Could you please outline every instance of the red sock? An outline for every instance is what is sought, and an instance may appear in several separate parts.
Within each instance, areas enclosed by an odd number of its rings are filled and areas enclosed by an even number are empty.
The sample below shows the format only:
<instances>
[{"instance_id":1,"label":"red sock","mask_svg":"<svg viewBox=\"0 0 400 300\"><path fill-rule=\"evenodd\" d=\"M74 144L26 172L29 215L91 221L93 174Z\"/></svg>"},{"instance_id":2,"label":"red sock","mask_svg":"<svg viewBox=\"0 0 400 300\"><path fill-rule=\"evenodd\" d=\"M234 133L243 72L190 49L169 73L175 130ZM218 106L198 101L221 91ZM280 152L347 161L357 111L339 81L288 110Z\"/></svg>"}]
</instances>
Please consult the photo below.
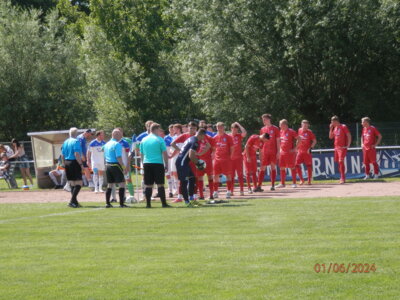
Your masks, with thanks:
<instances>
[{"instance_id":1,"label":"red sock","mask_svg":"<svg viewBox=\"0 0 400 300\"><path fill-rule=\"evenodd\" d=\"M253 173L252 176L253 184L255 189L257 186L257 177L256 173Z\"/></svg>"},{"instance_id":2,"label":"red sock","mask_svg":"<svg viewBox=\"0 0 400 300\"><path fill-rule=\"evenodd\" d=\"M213 195L214 187L214 181L213 180L209 180L209 184L210 194L211 197Z\"/></svg>"},{"instance_id":3,"label":"red sock","mask_svg":"<svg viewBox=\"0 0 400 300\"><path fill-rule=\"evenodd\" d=\"M274 186L276 181L277 174L277 170L276 169L272 169L274 170L271 170L271 185Z\"/></svg>"},{"instance_id":4,"label":"red sock","mask_svg":"<svg viewBox=\"0 0 400 300\"><path fill-rule=\"evenodd\" d=\"M202 180L197 180L197 185L200 198L204 198L204 191L203 193L204 187L204 181Z\"/></svg>"},{"instance_id":5,"label":"red sock","mask_svg":"<svg viewBox=\"0 0 400 300\"><path fill-rule=\"evenodd\" d=\"M218 192L219 186L219 182L214 182L214 191Z\"/></svg>"},{"instance_id":6,"label":"red sock","mask_svg":"<svg viewBox=\"0 0 400 300\"><path fill-rule=\"evenodd\" d=\"M286 172L285 168L283 168L280 170L281 180L281 184L284 185L285 185L286 176Z\"/></svg>"},{"instance_id":7,"label":"red sock","mask_svg":"<svg viewBox=\"0 0 400 300\"><path fill-rule=\"evenodd\" d=\"M374 170L374 174L377 175L379 174L379 166L376 161L375 163L373 163Z\"/></svg>"},{"instance_id":8,"label":"red sock","mask_svg":"<svg viewBox=\"0 0 400 300\"><path fill-rule=\"evenodd\" d=\"M226 185L227 183L227 191L232 191L232 180L227 180Z\"/></svg>"},{"instance_id":9,"label":"red sock","mask_svg":"<svg viewBox=\"0 0 400 300\"><path fill-rule=\"evenodd\" d=\"M313 176L312 173L313 173L312 166L313 165L308 165L307 167L308 181L310 184Z\"/></svg>"},{"instance_id":10,"label":"red sock","mask_svg":"<svg viewBox=\"0 0 400 300\"><path fill-rule=\"evenodd\" d=\"M344 161L340 162L339 163L339 167L340 175L342 180L345 180L345 166Z\"/></svg>"},{"instance_id":11,"label":"red sock","mask_svg":"<svg viewBox=\"0 0 400 300\"><path fill-rule=\"evenodd\" d=\"M299 176L300 181L303 182L304 182L303 176L302 174L302 170L300 165L298 165L296 166L297 172L297 173Z\"/></svg>"},{"instance_id":12,"label":"red sock","mask_svg":"<svg viewBox=\"0 0 400 300\"><path fill-rule=\"evenodd\" d=\"M263 181L265 176L265 170L260 170L258 180L258 186L262 186Z\"/></svg>"},{"instance_id":13,"label":"red sock","mask_svg":"<svg viewBox=\"0 0 400 300\"><path fill-rule=\"evenodd\" d=\"M244 191L244 178L243 174L239 174L238 176L240 191Z\"/></svg>"},{"instance_id":14,"label":"red sock","mask_svg":"<svg viewBox=\"0 0 400 300\"><path fill-rule=\"evenodd\" d=\"M246 179L248 187L248 189L251 189L251 177L249 173L246 173Z\"/></svg>"},{"instance_id":15,"label":"red sock","mask_svg":"<svg viewBox=\"0 0 400 300\"><path fill-rule=\"evenodd\" d=\"M370 174L370 164L368 163L366 164L365 165L365 174L368 175Z\"/></svg>"},{"instance_id":16,"label":"red sock","mask_svg":"<svg viewBox=\"0 0 400 300\"><path fill-rule=\"evenodd\" d=\"M296 168L292 168L291 171L292 178L293 184L296 184L297 181Z\"/></svg>"}]
</instances>

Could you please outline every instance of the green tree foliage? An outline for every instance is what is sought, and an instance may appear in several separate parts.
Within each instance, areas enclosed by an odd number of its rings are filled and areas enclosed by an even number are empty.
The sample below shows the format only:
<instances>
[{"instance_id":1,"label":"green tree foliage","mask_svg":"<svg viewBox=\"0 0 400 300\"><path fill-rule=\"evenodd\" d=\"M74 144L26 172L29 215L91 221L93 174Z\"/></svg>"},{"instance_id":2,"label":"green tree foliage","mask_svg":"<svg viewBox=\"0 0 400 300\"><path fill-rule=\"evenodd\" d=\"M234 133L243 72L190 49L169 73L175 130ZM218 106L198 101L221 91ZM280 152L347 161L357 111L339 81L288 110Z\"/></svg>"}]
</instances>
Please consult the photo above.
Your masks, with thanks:
<instances>
[{"instance_id":1,"label":"green tree foliage","mask_svg":"<svg viewBox=\"0 0 400 300\"><path fill-rule=\"evenodd\" d=\"M79 49L79 42L74 36L61 34L62 25L55 12L49 14L45 26L39 19L40 12L36 10L22 11L13 8L9 2L1 2L0 7L0 133L2 139L8 139L12 137L23 138L30 131L64 129L74 125L88 125L88 109L91 103L86 101L81 97L85 94L85 84L83 73L78 69Z\"/></svg>"}]
</instances>

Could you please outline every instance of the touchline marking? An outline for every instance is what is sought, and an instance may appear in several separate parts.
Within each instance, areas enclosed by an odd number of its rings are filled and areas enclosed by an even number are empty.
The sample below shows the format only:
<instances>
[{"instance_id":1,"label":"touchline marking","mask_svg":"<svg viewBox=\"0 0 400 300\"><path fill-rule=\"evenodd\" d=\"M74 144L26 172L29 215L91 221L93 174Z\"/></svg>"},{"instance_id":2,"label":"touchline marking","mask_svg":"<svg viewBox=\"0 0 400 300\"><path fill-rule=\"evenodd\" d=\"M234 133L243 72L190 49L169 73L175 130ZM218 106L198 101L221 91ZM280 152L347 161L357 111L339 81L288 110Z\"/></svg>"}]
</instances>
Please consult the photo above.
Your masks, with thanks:
<instances>
[{"instance_id":1,"label":"touchline marking","mask_svg":"<svg viewBox=\"0 0 400 300\"><path fill-rule=\"evenodd\" d=\"M11 219L0 220L0 224L8 223L10 222L23 220L27 219L40 218L45 218L55 216L59 216L76 214L80 213L96 211L106 209L104 208L94 208L96 209L81 210L69 212L61 213L56 213L45 215L39 216L35 216L23 217Z\"/></svg>"}]
</instances>

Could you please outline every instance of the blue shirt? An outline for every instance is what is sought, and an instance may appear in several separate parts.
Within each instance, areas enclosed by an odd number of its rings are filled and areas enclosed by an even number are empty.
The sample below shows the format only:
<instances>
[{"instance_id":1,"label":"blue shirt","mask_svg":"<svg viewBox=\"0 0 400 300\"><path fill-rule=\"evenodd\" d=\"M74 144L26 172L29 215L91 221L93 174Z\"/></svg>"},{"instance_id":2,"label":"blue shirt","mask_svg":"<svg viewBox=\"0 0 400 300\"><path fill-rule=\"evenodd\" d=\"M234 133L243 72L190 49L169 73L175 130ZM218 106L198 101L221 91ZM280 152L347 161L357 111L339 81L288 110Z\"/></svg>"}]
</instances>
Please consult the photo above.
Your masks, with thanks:
<instances>
[{"instance_id":1,"label":"blue shirt","mask_svg":"<svg viewBox=\"0 0 400 300\"><path fill-rule=\"evenodd\" d=\"M189 152L191 149L195 151L197 151L199 147L199 145L198 140L196 136L193 136L191 137L185 141L178 156L177 161L179 161L182 166L189 163L190 159L189 156Z\"/></svg>"},{"instance_id":2,"label":"blue shirt","mask_svg":"<svg viewBox=\"0 0 400 300\"><path fill-rule=\"evenodd\" d=\"M206 131L206 134L211 137L215 137L217 134L217 132L214 132Z\"/></svg>"},{"instance_id":3,"label":"blue shirt","mask_svg":"<svg viewBox=\"0 0 400 300\"><path fill-rule=\"evenodd\" d=\"M142 133L136 138L137 143L138 142L141 142L143 139L149 135L147 131L146 131Z\"/></svg>"},{"instance_id":4,"label":"blue shirt","mask_svg":"<svg viewBox=\"0 0 400 300\"><path fill-rule=\"evenodd\" d=\"M83 155L86 157L87 149L87 143L86 139L83 135L83 133L79 135L78 134L77 140L80 142Z\"/></svg>"},{"instance_id":5,"label":"blue shirt","mask_svg":"<svg viewBox=\"0 0 400 300\"><path fill-rule=\"evenodd\" d=\"M140 152L144 155L144 159L143 163L150 163L163 164L163 152L166 151L166 145L164 140L160 137L156 135L152 134L149 135L143 139L140 145Z\"/></svg>"},{"instance_id":6,"label":"blue shirt","mask_svg":"<svg viewBox=\"0 0 400 300\"><path fill-rule=\"evenodd\" d=\"M170 147L172 142L173 142L174 139L175 138L169 135L168 135L166 136L165 136L164 140L166 144L167 147Z\"/></svg>"},{"instance_id":7,"label":"blue shirt","mask_svg":"<svg viewBox=\"0 0 400 300\"><path fill-rule=\"evenodd\" d=\"M110 141L105 144L104 148L104 152L105 158L107 163L118 163L118 161L117 157L122 157L122 147L120 143L115 139L111 139Z\"/></svg>"},{"instance_id":8,"label":"blue shirt","mask_svg":"<svg viewBox=\"0 0 400 300\"><path fill-rule=\"evenodd\" d=\"M62 148L62 155L63 155L65 160L75 160L75 154L73 153L78 152L80 155L82 152L81 143L75 138L71 138L73 137L69 138L63 143Z\"/></svg>"}]
</instances>

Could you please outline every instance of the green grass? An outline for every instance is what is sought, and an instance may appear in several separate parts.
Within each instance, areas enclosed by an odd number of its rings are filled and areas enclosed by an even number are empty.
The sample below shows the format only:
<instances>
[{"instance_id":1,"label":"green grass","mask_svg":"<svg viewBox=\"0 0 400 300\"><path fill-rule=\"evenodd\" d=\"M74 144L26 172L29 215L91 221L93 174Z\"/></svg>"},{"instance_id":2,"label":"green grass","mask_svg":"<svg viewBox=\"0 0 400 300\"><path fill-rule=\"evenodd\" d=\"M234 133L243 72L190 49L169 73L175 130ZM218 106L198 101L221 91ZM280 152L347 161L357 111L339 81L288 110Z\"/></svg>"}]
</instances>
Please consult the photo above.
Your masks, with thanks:
<instances>
[{"instance_id":1,"label":"green grass","mask_svg":"<svg viewBox=\"0 0 400 300\"><path fill-rule=\"evenodd\" d=\"M82 209L68 209L65 204L0 204L0 299L262 299L319 298L342 299L396 299L400 293L399 281L400 261L400 197L378 198L265 199L233 201L227 205L189 209L179 206L173 209L161 209L159 203L154 204L155 208L148 210L141 204L131 209L101 209L102 204L88 204ZM313 268L316 263L375 263L378 270L374 273L355 274L315 273Z\"/></svg>"}]
</instances>

